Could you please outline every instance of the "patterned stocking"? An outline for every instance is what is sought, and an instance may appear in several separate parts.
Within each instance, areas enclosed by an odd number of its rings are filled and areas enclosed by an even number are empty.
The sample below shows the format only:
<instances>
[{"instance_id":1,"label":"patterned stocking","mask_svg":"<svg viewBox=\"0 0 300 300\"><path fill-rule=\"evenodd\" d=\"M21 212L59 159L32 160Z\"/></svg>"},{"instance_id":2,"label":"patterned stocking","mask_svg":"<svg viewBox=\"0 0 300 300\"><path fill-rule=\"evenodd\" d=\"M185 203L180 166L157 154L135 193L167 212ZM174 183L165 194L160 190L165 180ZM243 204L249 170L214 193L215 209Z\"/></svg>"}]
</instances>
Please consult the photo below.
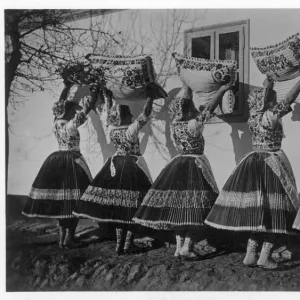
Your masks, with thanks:
<instances>
[{"instance_id":1,"label":"patterned stocking","mask_svg":"<svg viewBox=\"0 0 300 300\"><path fill-rule=\"evenodd\" d=\"M127 232L124 248L124 252L127 253L128 253L131 248L133 245L134 235L132 231L128 230Z\"/></svg>"},{"instance_id":2,"label":"patterned stocking","mask_svg":"<svg viewBox=\"0 0 300 300\"><path fill-rule=\"evenodd\" d=\"M258 241L252 237L251 236L248 240L247 248L247 252L245 257L243 261L243 263L247 266L255 266L257 263L258 257L257 253Z\"/></svg>"},{"instance_id":3,"label":"patterned stocking","mask_svg":"<svg viewBox=\"0 0 300 300\"><path fill-rule=\"evenodd\" d=\"M187 234L185 238L183 246L180 252L180 256L182 256L188 258L195 258L197 256L193 251L193 249L194 243L190 234Z\"/></svg>"}]
</instances>

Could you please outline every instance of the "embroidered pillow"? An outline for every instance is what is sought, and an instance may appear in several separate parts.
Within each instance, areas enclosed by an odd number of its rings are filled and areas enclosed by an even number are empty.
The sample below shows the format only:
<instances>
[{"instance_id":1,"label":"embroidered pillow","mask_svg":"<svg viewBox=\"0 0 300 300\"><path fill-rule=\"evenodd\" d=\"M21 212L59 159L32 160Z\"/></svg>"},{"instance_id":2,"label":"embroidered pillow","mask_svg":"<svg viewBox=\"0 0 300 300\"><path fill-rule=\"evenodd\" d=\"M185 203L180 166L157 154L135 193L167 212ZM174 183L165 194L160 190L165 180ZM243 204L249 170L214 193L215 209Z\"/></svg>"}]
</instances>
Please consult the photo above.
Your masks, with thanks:
<instances>
[{"instance_id":1,"label":"embroidered pillow","mask_svg":"<svg viewBox=\"0 0 300 300\"><path fill-rule=\"evenodd\" d=\"M237 62L232 60L210 60L198 58L181 56L180 54L174 53L173 56L175 59L180 79L192 89L194 93L194 97L196 105L206 106L213 98L221 85L227 83L235 77L235 71L237 67ZM215 111L217 115L232 113L235 102L235 97L232 91L230 90L224 94L222 101Z\"/></svg>"},{"instance_id":2,"label":"embroidered pillow","mask_svg":"<svg viewBox=\"0 0 300 300\"><path fill-rule=\"evenodd\" d=\"M209 60L200 58L190 57L185 57L177 53L173 53L173 57L175 58L177 68L180 79L186 84L195 92L207 93L218 90L221 85L228 82L235 77L235 71L237 67L237 62L232 60Z\"/></svg>"},{"instance_id":3,"label":"embroidered pillow","mask_svg":"<svg viewBox=\"0 0 300 300\"><path fill-rule=\"evenodd\" d=\"M298 33L278 44L266 47L260 48L250 48L252 57L254 61L261 73L271 77L277 81L284 81L293 79L300 75L300 70L299 66L300 60L300 33Z\"/></svg>"},{"instance_id":4,"label":"embroidered pillow","mask_svg":"<svg viewBox=\"0 0 300 300\"><path fill-rule=\"evenodd\" d=\"M217 107L214 112L217 115L223 115L232 113L234 111L235 97L234 93L230 90L229 90L225 92L225 93L220 104ZM216 91L212 91L214 92L207 93L197 92L199 93L194 93L194 97L193 97L196 107L202 106L204 107L212 100L216 93Z\"/></svg>"},{"instance_id":5,"label":"embroidered pillow","mask_svg":"<svg viewBox=\"0 0 300 300\"><path fill-rule=\"evenodd\" d=\"M156 81L152 58L147 55L129 57L121 56L105 56L90 54L86 57L89 61L94 69L101 69L104 73L106 81L106 87L112 91L115 100L125 100L136 101L145 99L145 86L149 83L155 83L156 87L155 99L166 98L168 95L160 85Z\"/></svg>"}]
</instances>

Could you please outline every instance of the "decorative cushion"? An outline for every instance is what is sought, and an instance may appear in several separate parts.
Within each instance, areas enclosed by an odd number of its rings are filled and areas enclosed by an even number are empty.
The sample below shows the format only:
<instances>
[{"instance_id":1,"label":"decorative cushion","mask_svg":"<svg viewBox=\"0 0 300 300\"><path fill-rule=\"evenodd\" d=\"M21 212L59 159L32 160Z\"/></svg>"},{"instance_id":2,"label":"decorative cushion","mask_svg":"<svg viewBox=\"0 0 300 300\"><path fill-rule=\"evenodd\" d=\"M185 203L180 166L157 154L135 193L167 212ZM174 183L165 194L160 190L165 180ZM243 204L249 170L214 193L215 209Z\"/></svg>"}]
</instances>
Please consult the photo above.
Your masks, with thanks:
<instances>
[{"instance_id":1,"label":"decorative cushion","mask_svg":"<svg viewBox=\"0 0 300 300\"><path fill-rule=\"evenodd\" d=\"M187 85L195 92L207 93L218 90L222 84L229 82L235 75L235 71L237 67L237 62L232 60L209 60L200 58L190 57L185 57L176 53L171 54L175 59L180 79Z\"/></svg>"},{"instance_id":2,"label":"decorative cushion","mask_svg":"<svg viewBox=\"0 0 300 300\"><path fill-rule=\"evenodd\" d=\"M161 86L157 83L152 59L149 55L143 55L130 57L120 56L105 56L90 54L85 57L90 61L90 63L95 70L101 69L104 73L106 81L106 87L112 91L115 100L128 100L132 101L145 100L145 86L149 83L154 83L157 87L155 95L155 99L166 98L168 95Z\"/></svg>"},{"instance_id":3,"label":"decorative cushion","mask_svg":"<svg viewBox=\"0 0 300 300\"><path fill-rule=\"evenodd\" d=\"M300 33L297 33L278 44L261 48L254 47L250 48L252 57L254 61L261 73L271 77L277 81L284 81L293 79L300 75L300 70L299 66L300 58Z\"/></svg>"},{"instance_id":4,"label":"decorative cushion","mask_svg":"<svg viewBox=\"0 0 300 300\"><path fill-rule=\"evenodd\" d=\"M232 113L234 111L235 97L234 93L230 90L226 91L219 105L214 112L215 114L219 115L223 115ZM214 92L204 93L202 92L194 93L194 97L193 97L196 107L203 106L205 107L208 103L212 100L216 93L216 91L212 91Z\"/></svg>"},{"instance_id":5,"label":"decorative cushion","mask_svg":"<svg viewBox=\"0 0 300 300\"><path fill-rule=\"evenodd\" d=\"M185 57L177 53L173 53L173 57L175 58L177 68L180 79L194 91L194 100L197 107L201 106L205 106L211 101L222 84L226 84L235 77L235 71L237 67L237 62L232 60L210 60L192 57ZM224 94L222 101L215 111L217 115L232 113L235 102L235 97L232 91L230 90Z\"/></svg>"}]
</instances>

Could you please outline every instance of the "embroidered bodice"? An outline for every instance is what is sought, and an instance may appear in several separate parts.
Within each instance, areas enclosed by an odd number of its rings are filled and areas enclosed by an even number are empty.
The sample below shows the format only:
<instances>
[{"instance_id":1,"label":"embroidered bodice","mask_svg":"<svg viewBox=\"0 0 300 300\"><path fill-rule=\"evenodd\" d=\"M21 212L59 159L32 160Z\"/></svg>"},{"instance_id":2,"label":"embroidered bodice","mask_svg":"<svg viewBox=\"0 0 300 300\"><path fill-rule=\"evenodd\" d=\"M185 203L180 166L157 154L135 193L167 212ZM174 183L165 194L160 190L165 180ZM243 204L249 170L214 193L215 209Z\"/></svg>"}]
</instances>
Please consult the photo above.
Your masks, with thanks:
<instances>
[{"instance_id":1,"label":"embroidered bodice","mask_svg":"<svg viewBox=\"0 0 300 300\"><path fill-rule=\"evenodd\" d=\"M212 116L209 111L205 110L196 117L197 118L187 121L177 121L171 124L171 133L173 142L176 149L180 154L196 154L201 155L204 151L205 141L201 132L205 123L209 120Z\"/></svg>"},{"instance_id":2,"label":"embroidered bodice","mask_svg":"<svg viewBox=\"0 0 300 300\"><path fill-rule=\"evenodd\" d=\"M273 108L266 111L262 113L252 113L248 121L249 129L252 139L252 144L253 148L258 149L269 151L275 151L280 149L281 147L282 140L284 136L283 131L283 127L280 121L282 117L291 111L290 105L287 102L283 101L276 104Z\"/></svg>"},{"instance_id":3,"label":"embroidered bodice","mask_svg":"<svg viewBox=\"0 0 300 300\"><path fill-rule=\"evenodd\" d=\"M66 151L80 151L79 144L80 146L80 137L79 132L77 128L81 125L86 121L86 117L84 113L82 112L77 114L76 114L74 118L68 122L63 120L59 120L54 123L54 127L53 130L59 145L59 150Z\"/></svg>"},{"instance_id":4,"label":"embroidered bodice","mask_svg":"<svg viewBox=\"0 0 300 300\"><path fill-rule=\"evenodd\" d=\"M142 113L131 125L125 126L110 126L109 135L110 139L113 143L116 150L115 156L116 155L122 156L129 155L141 156L140 150L139 141L138 135L140 130L147 122L147 119Z\"/></svg>"}]
</instances>

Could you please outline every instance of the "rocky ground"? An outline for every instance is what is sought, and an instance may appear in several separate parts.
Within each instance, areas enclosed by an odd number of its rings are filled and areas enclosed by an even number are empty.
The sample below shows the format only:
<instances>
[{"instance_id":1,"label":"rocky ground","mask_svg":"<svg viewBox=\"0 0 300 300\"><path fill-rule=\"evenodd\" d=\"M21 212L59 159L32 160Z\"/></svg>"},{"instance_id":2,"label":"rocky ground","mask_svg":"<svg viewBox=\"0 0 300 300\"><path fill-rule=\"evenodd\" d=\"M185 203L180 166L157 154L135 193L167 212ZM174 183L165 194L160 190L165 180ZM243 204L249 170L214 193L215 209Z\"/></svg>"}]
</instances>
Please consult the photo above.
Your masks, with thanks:
<instances>
[{"instance_id":1,"label":"rocky ground","mask_svg":"<svg viewBox=\"0 0 300 300\"><path fill-rule=\"evenodd\" d=\"M96 224L81 224L77 230L77 236L84 243L81 248L70 250L63 250L57 247L58 230L55 223L42 223L35 221L31 223L22 220L13 222L7 226L7 291L172 291L176 290L187 291L300 291L300 257L299 252L295 245L291 245L287 248L279 244L273 255L276 260L280 262L281 271L268 271L258 268L248 268L242 265L244 247L237 243L223 245L219 251L208 245L206 240L197 242L195 250L202 254L201 260L191 262L174 260L173 256L175 245L167 243L159 246L153 243L153 239L140 237L134 241L141 251L125 256L116 256L114 252L115 241L103 238Z\"/></svg>"}]
</instances>

